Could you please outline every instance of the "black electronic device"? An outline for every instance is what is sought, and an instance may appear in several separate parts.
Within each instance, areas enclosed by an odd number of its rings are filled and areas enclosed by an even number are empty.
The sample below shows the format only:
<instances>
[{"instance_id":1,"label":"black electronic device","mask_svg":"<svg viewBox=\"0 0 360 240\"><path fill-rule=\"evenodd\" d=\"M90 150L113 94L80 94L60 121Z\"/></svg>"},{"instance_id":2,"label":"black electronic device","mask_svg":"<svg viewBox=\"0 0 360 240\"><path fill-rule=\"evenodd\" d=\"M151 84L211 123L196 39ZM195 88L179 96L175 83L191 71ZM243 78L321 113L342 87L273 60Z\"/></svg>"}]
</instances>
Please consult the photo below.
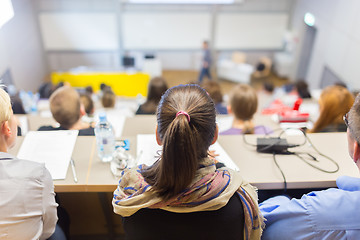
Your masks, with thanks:
<instances>
[{"instance_id":1,"label":"black electronic device","mask_svg":"<svg viewBox=\"0 0 360 240\"><path fill-rule=\"evenodd\" d=\"M125 68L130 68L135 67L135 59L134 57L124 56L122 59L122 63Z\"/></svg>"},{"instance_id":2,"label":"black electronic device","mask_svg":"<svg viewBox=\"0 0 360 240\"><path fill-rule=\"evenodd\" d=\"M143 57L146 59L155 59L155 55L151 54L147 54Z\"/></svg>"},{"instance_id":3,"label":"black electronic device","mask_svg":"<svg viewBox=\"0 0 360 240\"><path fill-rule=\"evenodd\" d=\"M282 153L287 152L287 150L289 146L286 139L282 138L257 138L257 150L258 152L267 153Z\"/></svg>"}]
</instances>

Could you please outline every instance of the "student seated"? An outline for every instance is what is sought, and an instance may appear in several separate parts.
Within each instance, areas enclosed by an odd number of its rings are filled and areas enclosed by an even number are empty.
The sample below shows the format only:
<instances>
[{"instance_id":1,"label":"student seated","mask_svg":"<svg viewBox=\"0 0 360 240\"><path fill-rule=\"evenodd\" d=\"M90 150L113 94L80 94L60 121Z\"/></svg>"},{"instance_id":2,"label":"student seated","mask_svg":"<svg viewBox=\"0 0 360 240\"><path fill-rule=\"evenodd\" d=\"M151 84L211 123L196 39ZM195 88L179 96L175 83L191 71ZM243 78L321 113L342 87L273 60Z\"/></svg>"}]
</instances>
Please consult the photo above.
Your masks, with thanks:
<instances>
[{"instance_id":1,"label":"student seated","mask_svg":"<svg viewBox=\"0 0 360 240\"><path fill-rule=\"evenodd\" d=\"M309 132L311 133L320 132L346 132L346 126L343 122L342 118L344 114L348 112L354 102L354 96L345 88L341 86L334 85L328 87L323 90L319 99L319 109L320 113L318 118L313 127Z\"/></svg>"},{"instance_id":2,"label":"student seated","mask_svg":"<svg viewBox=\"0 0 360 240\"><path fill-rule=\"evenodd\" d=\"M94 136L94 128L88 123L83 122L81 119L85 114L84 106L80 103L80 97L77 91L71 87L65 86L56 90L51 96L49 100L51 112L54 118L60 125L60 127L47 126L43 126L38 129L38 131L63 130L79 130L79 136Z\"/></svg>"},{"instance_id":3,"label":"student seated","mask_svg":"<svg viewBox=\"0 0 360 240\"><path fill-rule=\"evenodd\" d=\"M103 107L106 108L114 108L115 106L116 100L116 96L114 92L110 89L103 90L103 94L101 98L101 102Z\"/></svg>"},{"instance_id":4,"label":"student seated","mask_svg":"<svg viewBox=\"0 0 360 240\"><path fill-rule=\"evenodd\" d=\"M148 94L147 99L145 103L139 106L138 111L137 109L136 114L155 114L157 106L163 93L168 89L167 85L164 79L160 77L158 77L151 79L151 80L148 87Z\"/></svg>"},{"instance_id":5,"label":"student seated","mask_svg":"<svg viewBox=\"0 0 360 240\"><path fill-rule=\"evenodd\" d=\"M55 196L52 178L49 172L44 165L31 161L21 160L9 154L8 150L15 145L17 133L17 129L16 120L12 111L9 95L0 87L0 184L0 239L47 239L54 233L57 220L57 205L55 201Z\"/></svg>"},{"instance_id":6,"label":"student seated","mask_svg":"<svg viewBox=\"0 0 360 240\"><path fill-rule=\"evenodd\" d=\"M278 196L264 201L260 206L262 212L267 220L266 227L263 237L264 240L271 239L277 240L288 239L290 235L292 239L320 239L324 240L329 239L359 239L360 233L360 212L359 208L360 200L360 178L356 178L347 176L340 176L336 182L338 188L333 188L322 191L315 191L303 196L301 199L289 199L284 196ZM360 171L360 96L359 94L349 112L344 117L344 121L347 126L347 137L349 154Z\"/></svg>"},{"instance_id":7,"label":"student seated","mask_svg":"<svg viewBox=\"0 0 360 240\"><path fill-rule=\"evenodd\" d=\"M223 105L223 96L221 92L220 84L218 82L212 81L208 81L204 83L203 82L202 86L209 94L212 99L213 99L215 106L217 114L228 114L226 106Z\"/></svg>"},{"instance_id":8,"label":"student seated","mask_svg":"<svg viewBox=\"0 0 360 240\"><path fill-rule=\"evenodd\" d=\"M300 98L305 99L310 98L312 97L310 91L309 91L307 82L303 80L300 80L295 83L294 89L297 93Z\"/></svg>"},{"instance_id":9,"label":"student seated","mask_svg":"<svg viewBox=\"0 0 360 240\"><path fill-rule=\"evenodd\" d=\"M214 159L208 156L208 147L217 140L216 113L214 103L205 90L196 85L179 85L166 91L162 97L157 110L157 118L156 139L158 144L162 146L162 152L157 161L151 166L142 165L129 169L125 169L114 194L113 202L114 212L122 216L127 239L260 239L262 228L263 220L258 211L257 200L257 194L254 188L242 178L240 173L225 167L216 169Z\"/></svg>"},{"instance_id":10,"label":"student seated","mask_svg":"<svg viewBox=\"0 0 360 240\"><path fill-rule=\"evenodd\" d=\"M94 116L95 110L94 103L91 97L92 96L87 93L85 94L81 94L80 97L81 104L84 106L85 112L86 113L81 119L82 121L90 124L90 126L95 126L95 122Z\"/></svg>"},{"instance_id":11,"label":"student seated","mask_svg":"<svg viewBox=\"0 0 360 240\"><path fill-rule=\"evenodd\" d=\"M87 94L81 94L80 97L80 101L81 103L84 107L85 112L88 117L92 117L95 111L94 103L90 95L86 93Z\"/></svg>"},{"instance_id":12,"label":"student seated","mask_svg":"<svg viewBox=\"0 0 360 240\"><path fill-rule=\"evenodd\" d=\"M233 91L230 97L228 108L228 113L233 115L234 117L232 128L229 129L220 133L222 135L252 134L268 134L273 133L271 129L263 125L255 126L253 122L253 117L257 110L258 102L258 98L255 90L251 86L244 84L238 84Z\"/></svg>"}]
</instances>

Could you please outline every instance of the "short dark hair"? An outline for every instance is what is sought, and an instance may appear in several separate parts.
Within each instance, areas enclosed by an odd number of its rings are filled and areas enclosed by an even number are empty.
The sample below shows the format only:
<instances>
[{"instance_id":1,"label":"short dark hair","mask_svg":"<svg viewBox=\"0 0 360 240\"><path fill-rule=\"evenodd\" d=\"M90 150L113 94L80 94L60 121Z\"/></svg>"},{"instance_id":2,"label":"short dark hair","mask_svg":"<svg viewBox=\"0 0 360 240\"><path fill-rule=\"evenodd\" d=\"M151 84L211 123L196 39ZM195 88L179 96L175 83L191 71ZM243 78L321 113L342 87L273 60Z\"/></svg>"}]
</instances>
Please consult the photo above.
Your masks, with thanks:
<instances>
[{"instance_id":1,"label":"short dark hair","mask_svg":"<svg viewBox=\"0 0 360 240\"><path fill-rule=\"evenodd\" d=\"M92 86L88 86L85 88L85 92L89 94L93 94L93 90Z\"/></svg>"},{"instance_id":2,"label":"short dark hair","mask_svg":"<svg viewBox=\"0 0 360 240\"><path fill-rule=\"evenodd\" d=\"M207 151L214 138L216 129L216 117L215 106L211 98L206 91L197 85L181 85L168 89L162 97L158 107L157 115L158 133L163 145L163 149L160 160L147 169L141 172L145 179L163 199L168 199L175 196L187 188L192 181L198 168L201 159L207 157ZM190 118L190 122L186 115L182 115L176 116L179 111L186 111Z\"/></svg>"},{"instance_id":3,"label":"short dark hair","mask_svg":"<svg viewBox=\"0 0 360 240\"><path fill-rule=\"evenodd\" d=\"M307 98L311 98L311 95L309 91L307 82L303 80L300 80L295 83L295 85L296 89L300 97L300 98L304 99Z\"/></svg>"}]
</instances>

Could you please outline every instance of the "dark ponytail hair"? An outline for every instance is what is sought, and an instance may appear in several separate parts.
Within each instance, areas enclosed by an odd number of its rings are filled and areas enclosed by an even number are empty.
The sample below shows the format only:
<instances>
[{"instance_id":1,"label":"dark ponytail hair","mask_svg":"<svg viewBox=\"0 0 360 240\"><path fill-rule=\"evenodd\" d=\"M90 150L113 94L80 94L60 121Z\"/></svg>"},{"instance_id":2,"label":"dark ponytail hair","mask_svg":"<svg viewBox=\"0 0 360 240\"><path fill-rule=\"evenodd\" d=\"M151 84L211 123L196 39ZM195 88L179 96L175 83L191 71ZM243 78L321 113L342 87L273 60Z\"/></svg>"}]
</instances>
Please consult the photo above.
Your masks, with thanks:
<instances>
[{"instance_id":1,"label":"dark ponytail hair","mask_svg":"<svg viewBox=\"0 0 360 240\"><path fill-rule=\"evenodd\" d=\"M150 167L141 172L145 179L162 198L169 199L175 196L186 189L192 181L199 166L199 161L203 158L207 157L207 152L209 147L213 141L216 129L216 116L214 103L206 91L197 85L180 85L175 87L168 89L162 97L158 107L157 114L158 133L163 145L162 155L158 161ZM185 114L181 114L176 117L179 111L185 111L190 117L190 122Z\"/></svg>"}]
</instances>

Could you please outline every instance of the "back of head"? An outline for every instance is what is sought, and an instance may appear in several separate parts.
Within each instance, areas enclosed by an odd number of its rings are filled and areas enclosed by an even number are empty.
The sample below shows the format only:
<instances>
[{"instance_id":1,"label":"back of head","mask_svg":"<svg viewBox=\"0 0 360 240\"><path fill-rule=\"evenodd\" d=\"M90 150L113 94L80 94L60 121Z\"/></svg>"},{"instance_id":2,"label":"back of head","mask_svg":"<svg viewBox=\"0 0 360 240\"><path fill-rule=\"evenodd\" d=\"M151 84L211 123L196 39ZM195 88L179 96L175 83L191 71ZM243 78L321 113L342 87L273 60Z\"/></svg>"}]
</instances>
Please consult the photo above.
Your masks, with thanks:
<instances>
[{"instance_id":1,"label":"back of head","mask_svg":"<svg viewBox=\"0 0 360 240\"><path fill-rule=\"evenodd\" d=\"M85 92L90 95L93 94L93 90L92 86L88 86L85 88Z\"/></svg>"},{"instance_id":2,"label":"back of head","mask_svg":"<svg viewBox=\"0 0 360 240\"><path fill-rule=\"evenodd\" d=\"M0 123L2 123L9 120L11 116L12 112L12 110L10 98L7 92L0 86L0 103L1 101L0 108Z\"/></svg>"},{"instance_id":3,"label":"back of head","mask_svg":"<svg viewBox=\"0 0 360 240\"><path fill-rule=\"evenodd\" d=\"M100 90L105 90L103 89L107 87L108 86L104 83L101 83L100 86Z\"/></svg>"},{"instance_id":4,"label":"back of head","mask_svg":"<svg viewBox=\"0 0 360 240\"><path fill-rule=\"evenodd\" d=\"M50 109L55 120L64 128L69 129L80 119L80 98L78 92L74 89L65 85L64 87L58 88L51 96L49 100L50 102Z\"/></svg>"},{"instance_id":5,"label":"back of head","mask_svg":"<svg viewBox=\"0 0 360 240\"><path fill-rule=\"evenodd\" d=\"M342 118L350 109L354 102L354 96L345 88L341 86L334 85L326 88L322 92L319 100L320 112L319 117L315 123L313 128L308 132L319 132L327 126L333 124L342 123Z\"/></svg>"},{"instance_id":6,"label":"back of head","mask_svg":"<svg viewBox=\"0 0 360 240\"><path fill-rule=\"evenodd\" d=\"M311 95L308 88L308 84L303 80L299 80L301 81L297 81L295 84L296 89L300 97L300 98L304 99L307 98L311 98Z\"/></svg>"},{"instance_id":7,"label":"back of head","mask_svg":"<svg viewBox=\"0 0 360 240\"><path fill-rule=\"evenodd\" d=\"M215 104L221 103L223 101L223 97L221 91L220 84L214 81L206 81L202 86L209 94L210 96L213 100Z\"/></svg>"},{"instance_id":8,"label":"back of head","mask_svg":"<svg viewBox=\"0 0 360 240\"><path fill-rule=\"evenodd\" d=\"M115 105L116 100L116 96L114 92L110 89L110 90L108 89L106 90L105 90L102 96L101 101L104 108L113 108Z\"/></svg>"},{"instance_id":9,"label":"back of head","mask_svg":"<svg viewBox=\"0 0 360 240\"><path fill-rule=\"evenodd\" d=\"M238 84L233 91L230 97L230 103L231 109L236 119L244 121L248 121L252 119L257 109L258 104L258 100L256 92L251 86L244 84Z\"/></svg>"},{"instance_id":10,"label":"back of head","mask_svg":"<svg viewBox=\"0 0 360 240\"><path fill-rule=\"evenodd\" d=\"M141 107L144 112L151 113L155 112L158 104L161 98L161 97L168 88L165 79L164 79L160 77L156 77L156 78L151 79L148 87L148 93L147 100Z\"/></svg>"},{"instance_id":11,"label":"back of head","mask_svg":"<svg viewBox=\"0 0 360 240\"><path fill-rule=\"evenodd\" d=\"M160 77L156 77L156 78L151 79L149 84L148 91L147 101L152 101L158 103L160 102L161 97L168 88L168 87L164 79Z\"/></svg>"},{"instance_id":12,"label":"back of head","mask_svg":"<svg viewBox=\"0 0 360 240\"><path fill-rule=\"evenodd\" d=\"M175 196L189 186L195 175L195 173L199 166L201 159L207 157L207 151L213 140L216 132L216 116L214 103L205 90L196 85L179 85L166 91L159 104L157 114L158 134L163 146L163 151L160 160L142 173L148 183L152 185L154 190L163 198L167 199Z\"/></svg>"},{"instance_id":13,"label":"back of head","mask_svg":"<svg viewBox=\"0 0 360 240\"><path fill-rule=\"evenodd\" d=\"M89 95L90 94L83 94L81 95L80 96L80 100L83 105L84 105L85 111L88 115L93 113L94 111L94 103L92 99Z\"/></svg>"}]
</instances>

